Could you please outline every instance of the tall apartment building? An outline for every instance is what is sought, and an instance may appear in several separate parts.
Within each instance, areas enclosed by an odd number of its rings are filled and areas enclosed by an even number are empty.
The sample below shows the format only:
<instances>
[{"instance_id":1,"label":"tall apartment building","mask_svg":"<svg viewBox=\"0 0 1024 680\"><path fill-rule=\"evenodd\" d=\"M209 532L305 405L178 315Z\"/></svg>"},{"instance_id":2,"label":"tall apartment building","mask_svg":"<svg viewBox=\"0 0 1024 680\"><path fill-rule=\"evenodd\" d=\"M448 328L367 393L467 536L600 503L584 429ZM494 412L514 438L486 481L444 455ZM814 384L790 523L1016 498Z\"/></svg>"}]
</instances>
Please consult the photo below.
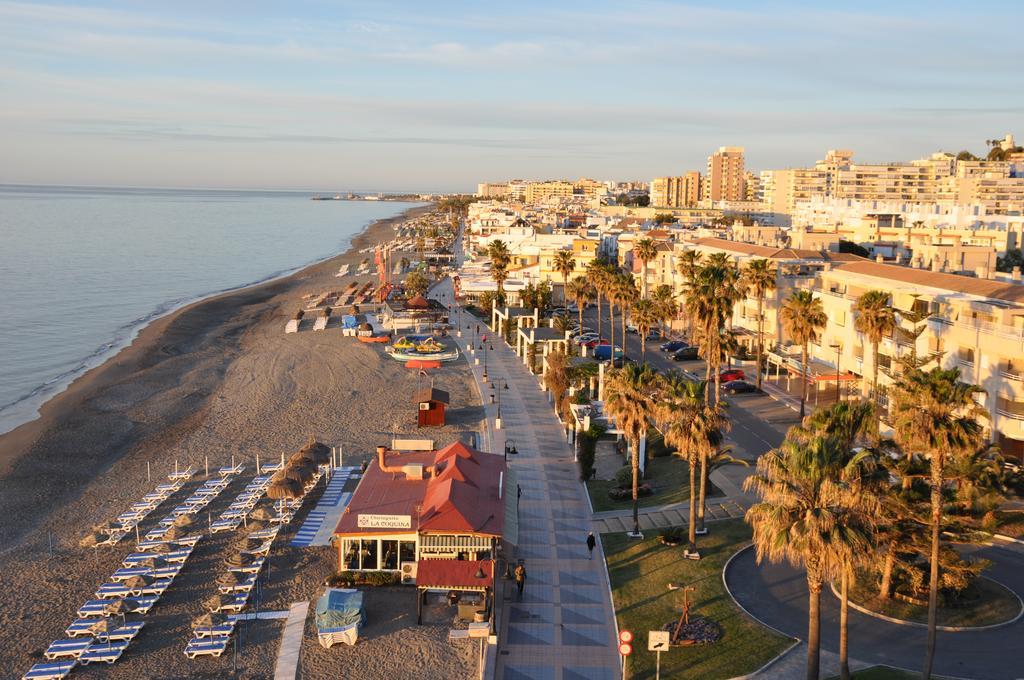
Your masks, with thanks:
<instances>
[{"instance_id":1,"label":"tall apartment building","mask_svg":"<svg viewBox=\"0 0 1024 680\"><path fill-rule=\"evenodd\" d=\"M720 147L717 152L708 157L707 173L703 198L713 201L742 201L746 199L744 182L745 180L744 147Z\"/></svg>"},{"instance_id":2,"label":"tall apartment building","mask_svg":"<svg viewBox=\"0 0 1024 680\"><path fill-rule=\"evenodd\" d=\"M607 195L608 189L606 184L589 178L581 178L573 183L573 192L578 195L586 196L589 198L598 198Z\"/></svg>"},{"instance_id":3,"label":"tall apartment building","mask_svg":"<svg viewBox=\"0 0 1024 680\"><path fill-rule=\"evenodd\" d=\"M695 206L701 198L701 176L699 172L693 171L680 176L654 178L651 183L650 196L650 205L657 207L670 207L675 208Z\"/></svg>"},{"instance_id":4,"label":"tall apartment building","mask_svg":"<svg viewBox=\"0 0 1024 680\"><path fill-rule=\"evenodd\" d=\"M569 197L573 195L574 191L574 186L572 182L557 180L556 181L534 182L527 184L525 194L525 201L528 203L535 203L543 200L549 197Z\"/></svg>"},{"instance_id":5,"label":"tall apartment building","mask_svg":"<svg viewBox=\"0 0 1024 680\"><path fill-rule=\"evenodd\" d=\"M476 196L483 198L501 198L508 194L508 183L478 183Z\"/></svg>"},{"instance_id":6,"label":"tall apartment building","mask_svg":"<svg viewBox=\"0 0 1024 680\"><path fill-rule=\"evenodd\" d=\"M760 182L760 176L752 172L748 171L744 175L744 200L751 202L758 202L762 200L762 190Z\"/></svg>"}]
</instances>

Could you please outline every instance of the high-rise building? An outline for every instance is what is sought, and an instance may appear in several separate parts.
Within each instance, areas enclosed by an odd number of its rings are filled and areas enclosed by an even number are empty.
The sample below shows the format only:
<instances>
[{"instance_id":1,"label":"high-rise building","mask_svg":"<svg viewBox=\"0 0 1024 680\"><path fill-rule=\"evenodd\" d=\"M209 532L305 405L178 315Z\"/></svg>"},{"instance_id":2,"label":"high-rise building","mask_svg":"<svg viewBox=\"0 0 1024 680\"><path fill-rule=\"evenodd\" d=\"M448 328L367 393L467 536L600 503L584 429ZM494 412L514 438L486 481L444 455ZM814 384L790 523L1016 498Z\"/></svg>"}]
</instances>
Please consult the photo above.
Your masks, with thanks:
<instances>
[{"instance_id":1,"label":"high-rise building","mask_svg":"<svg viewBox=\"0 0 1024 680\"><path fill-rule=\"evenodd\" d=\"M657 207L670 207L674 208L695 206L701 198L701 173L693 171L680 176L662 177L654 178L651 183L650 196L650 205Z\"/></svg>"},{"instance_id":2,"label":"high-rise building","mask_svg":"<svg viewBox=\"0 0 1024 680\"><path fill-rule=\"evenodd\" d=\"M720 147L717 152L713 153L708 159L704 198L713 201L741 201L746 199L745 185L744 147Z\"/></svg>"},{"instance_id":3,"label":"high-rise building","mask_svg":"<svg viewBox=\"0 0 1024 680\"><path fill-rule=\"evenodd\" d=\"M479 183L476 194L477 197L488 198L499 198L508 194L508 183Z\"/></svg>"},{"instance_id":4,"label":"high-rise building","mask_svg":"<svg viewBox=\"0 0 1024 680\"><path fill-rule=\"evenodd\" d=\"M543 200L549 197L569 197L573 195L574 191L574 186L572 182L563 181L530 182L526 187L525 198L527 203L535 203Z\"/></svg>"}]
</instances>

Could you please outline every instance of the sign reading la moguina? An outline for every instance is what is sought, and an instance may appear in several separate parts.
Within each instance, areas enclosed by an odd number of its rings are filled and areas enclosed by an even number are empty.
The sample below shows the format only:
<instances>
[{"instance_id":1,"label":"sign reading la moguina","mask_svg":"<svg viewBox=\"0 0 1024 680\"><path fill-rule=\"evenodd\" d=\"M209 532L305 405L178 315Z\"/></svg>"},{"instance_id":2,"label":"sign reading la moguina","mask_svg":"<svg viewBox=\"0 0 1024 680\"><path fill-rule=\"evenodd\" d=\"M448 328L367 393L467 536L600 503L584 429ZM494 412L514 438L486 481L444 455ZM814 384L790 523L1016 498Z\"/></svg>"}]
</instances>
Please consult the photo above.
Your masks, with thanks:
<instances>
[{"instance_id":1,"label":"sign reading la moguina","mask_svg":"<svg viewBox=\"0 0 1024 680\"><path fill-rule=\"evenodd\" d=\"M357 524L359 528L392 529L411 529L411 515L406 515L358 514Z\"/></svg>"}]
</instances>

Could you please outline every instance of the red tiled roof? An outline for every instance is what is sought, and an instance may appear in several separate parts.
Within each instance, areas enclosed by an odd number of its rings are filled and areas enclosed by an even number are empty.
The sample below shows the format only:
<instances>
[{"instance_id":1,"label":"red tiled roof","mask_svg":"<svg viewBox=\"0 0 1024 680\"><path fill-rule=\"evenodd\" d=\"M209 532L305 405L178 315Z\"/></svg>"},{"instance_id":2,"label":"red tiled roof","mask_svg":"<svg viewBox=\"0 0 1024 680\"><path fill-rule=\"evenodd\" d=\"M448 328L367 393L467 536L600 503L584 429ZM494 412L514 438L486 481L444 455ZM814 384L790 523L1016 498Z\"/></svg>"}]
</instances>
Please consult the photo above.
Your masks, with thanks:
<instances>
[{"instance_id":1,"label":"red tiled roof","mask_svg":"<svg viewBox=\"0 0 1024 680\"><path fill-rule=\"evenodd\" d=\"M418 528L418 516L417 507L421 505L427 485L427 479L409 480L402 472L382 472L376 459L372 459L337 526L334 533L343 534L382 534L382 529L359 528L358 523L358 514L410 515L412 519L411 529L402 531L416 532ZM434 451L402 452L388 451L385 463L389 467L408 465L431 465L434 458Z\"/></svg>"},{"instance_id":2,"label":"red tiled roof","mask_svg":"<svg viewBox=\"0 0 1024 680\"><path fill-rule=\"evenodd\" d=\"M475 561L447 559L420 559L417 566L416 583L417 587L436 588L481 588L493 586L493 563L488 560ZM476 576L479 569L483 571L485 578L481 579Z\"/></svg>"},{"instance_id":3,"label":"red tiled roof","mask_svg":"<svg viewBox=\"0 0 1024 680\"><path fill-rule=\"evenodd\" d=\"M471 533L501 536L504 524L504 502L499 496L499 485L505 466L504 457L472 450L461 442L456 442L437 452L434 462L436 473L428 482L420 517L420 530L424 532L443 533Z\"/></svg>"}]
</instances>

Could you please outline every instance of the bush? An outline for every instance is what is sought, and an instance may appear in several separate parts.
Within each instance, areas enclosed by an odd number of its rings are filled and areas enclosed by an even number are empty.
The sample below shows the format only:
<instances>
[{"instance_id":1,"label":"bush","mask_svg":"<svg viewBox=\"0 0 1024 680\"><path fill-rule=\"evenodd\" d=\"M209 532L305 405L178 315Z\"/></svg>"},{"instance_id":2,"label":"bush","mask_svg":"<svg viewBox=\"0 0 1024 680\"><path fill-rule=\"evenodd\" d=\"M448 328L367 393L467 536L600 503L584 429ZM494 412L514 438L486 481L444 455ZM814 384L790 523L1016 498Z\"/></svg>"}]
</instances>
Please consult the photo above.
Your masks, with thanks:
<instances>
[{"instance_id":1,"label":"bush","mask_svg":"<svg viewBox=\"0 0 1024 680\"><path fill-rule=\"evenodd\" d=\"M387 586L394 585L400 581L400 575L392 572L365 572L363 582L372 586Z\"/></svg>"},{"instance_id":2,"label":"bush","mask_svg":"<svg viewBox=\"0 0 1024 680\"><path fill-rule=\"evenodd\" d=\"M586 391L577 391L572 399L572 403L576 405L588 405L591 401Z\"/></svg>"},{"instance_id":3,"label":"bush","mask_svg":"<svg viewBox=\"0 0 1024 680\"><path fill-rule=\"evenodd\" d=\"M596 449L596 443L606 430L603 426L592 424L589 430L580 432L577 443L578 448L578 452L577 456L580 470L580 477L581 481L587 481L594 475L594 464Z\"/></svg>"},{"instance_id":4,"label":"bush","mask_svg":"<svg viewBox=\"0 0 1024 680\"><path fill-rule=\"evenodd\" d=\"M357 582L359 573L352 571L343 571L330 575L326 581L326 585L333 587L351 587Z\"/></svg>"},{"instance_id":5,"label":"bush","mask_svg":"<svg viewBox=\"0 0 1024 680\"><path fill-rule=\"evenodd\" d=\"M678 545L682 543L686 540L686 535L684 531L681 527L670 527L662 530L659 534L659 541L666 545Z\"/></svg>"},{"instance_id":6,"label":"bush","mask_svg":"<svg viewBox=\"0 0 1024 680\"><path fill-rule=\"evenodd\" d=\"M631 484L627 487L611 488L608 493L609 497L614 500L624 500L632 498L632 488ZM653 494L653 490L648 483L639 484L638 491L638 497L644 497Z\"/></svg>"},{"instance_id":7,"label":"bush","mask_svg":"<svg viewBox=\"0 0 1024 680\"><path fill-rule=\"evenodd\" d=\"M615 482L617 487L623 488L627 487L632 488L632 483L633 475L631 466L624 466L615 474Z\"/></svg>"},{"instance_id":8,"label":"bush","mask_svg":"<svg viewBox=\"0 0 1024 680\"><path fill-rule=\"evenodd\" d=\"M999 524L997 517L993 511L989 511L982 517L981 524L982 529L990 533L995 533Z\"/></svg>"}]
</instances>

